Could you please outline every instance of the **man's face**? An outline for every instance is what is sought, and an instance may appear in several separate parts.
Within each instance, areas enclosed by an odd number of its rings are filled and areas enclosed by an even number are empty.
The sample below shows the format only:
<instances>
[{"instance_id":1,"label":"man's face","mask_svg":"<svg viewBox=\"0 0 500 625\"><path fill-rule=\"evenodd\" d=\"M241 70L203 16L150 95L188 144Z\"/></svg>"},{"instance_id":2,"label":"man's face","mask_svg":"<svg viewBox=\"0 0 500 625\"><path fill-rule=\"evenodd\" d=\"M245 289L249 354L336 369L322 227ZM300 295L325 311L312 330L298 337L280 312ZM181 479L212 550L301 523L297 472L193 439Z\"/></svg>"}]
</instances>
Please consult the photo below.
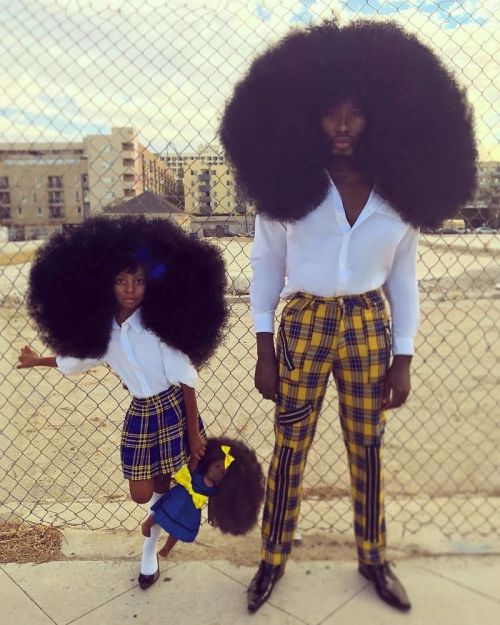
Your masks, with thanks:
<instances>
[{"instance_id":1,"label":"man's face","mask_svg":"<svg viewBox=\"0 0 500 625\"><path fill-rule=\"evenodd\" d=\"M321 125L324 133L330 141L332 149L332 154L336 156L351 156L353 153L366 126L366 116L354 99L347 99L327 109L321 119Z\"/></svg>"}]
</instances>

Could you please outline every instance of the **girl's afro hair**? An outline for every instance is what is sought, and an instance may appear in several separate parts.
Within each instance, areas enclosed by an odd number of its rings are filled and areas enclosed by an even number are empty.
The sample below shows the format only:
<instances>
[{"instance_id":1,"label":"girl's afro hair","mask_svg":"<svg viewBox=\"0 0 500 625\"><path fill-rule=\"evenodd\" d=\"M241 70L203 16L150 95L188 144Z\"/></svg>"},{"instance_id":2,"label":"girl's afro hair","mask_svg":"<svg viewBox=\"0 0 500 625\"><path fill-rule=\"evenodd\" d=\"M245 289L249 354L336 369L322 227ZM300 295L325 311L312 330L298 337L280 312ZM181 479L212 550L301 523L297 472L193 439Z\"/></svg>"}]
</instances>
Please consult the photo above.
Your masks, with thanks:
<instances>
[{"instance_id":1,"label":"girl's afro hair","mask_svg":"<svg viewBox=\"0 0 500 625\"><path fill-rule=\"evenodd\" d=\"M474 194L476 173L476 151L471 113L463 91L431 50L394 23L361 21L340 28L333 22L293 31L253 61L247 74L237 85L225 109L220 128L220 138L229 158L236 170L237 180L250 200L254 201L258 211L273 219L292 221L299 219L319 205L327 193L329 180L327 172L331 151L321 129L320 120L325 111L337 102L352 96L358 100L367 118L367 126L362 139L359 156L364 171L376 180L376 191L397 210L403 219L418 227L434 226L451 215Z\"/></svg>"},{"instance_id":2,"label":"girl's afro hair","mask_svg":"<svg viewBox=\"0 0 500 625\"><path fill-rule=\"evenodd\" d=\"M141 306L142 323L164 342L188 355L195 366L199 367L206 362L220 342L227 317L227 307L225 303L225 267L220 251L207 243L191 239L176 225L165 219L146 220L143 216L118 219L96 217L69 231L54 235L38 252L30 273L28 307L45 343L60 355L78 357L100 357L106 352L110 337L115 304L113 289L115 276L122 270L135 271L140 264L147 273L146 295Z\"/></svg>"},{"instance_id":3,"label":"girl's afro hair","mask_svg":"<svg viewBox=\"0 0 500 625\"><path fill-rule=\"evenodd\" d=\"M226 445L230 447L229 454L236 459L230 465L224 478L221 482L217 493L209 499L209 522L223 532L241 536L249 531L256 525L265 490L265 478L260 464L254 451L241 441L222 436L208 439L205 454L199 464L199 469L204 475L210 464L215 461L225 457L221 446Z\"/></svg>"}]
</instances>

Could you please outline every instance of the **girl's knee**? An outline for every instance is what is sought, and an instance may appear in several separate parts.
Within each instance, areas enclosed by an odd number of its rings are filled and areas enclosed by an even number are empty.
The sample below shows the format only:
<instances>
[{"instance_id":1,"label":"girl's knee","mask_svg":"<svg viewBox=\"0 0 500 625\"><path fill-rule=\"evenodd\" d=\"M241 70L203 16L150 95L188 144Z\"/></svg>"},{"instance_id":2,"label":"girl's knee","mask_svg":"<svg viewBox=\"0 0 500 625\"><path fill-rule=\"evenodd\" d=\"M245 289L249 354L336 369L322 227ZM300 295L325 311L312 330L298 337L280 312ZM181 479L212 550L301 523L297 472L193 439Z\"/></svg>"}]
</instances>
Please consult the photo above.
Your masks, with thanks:
<instances>
[{"instance_id":1,"label":"girl's knee","mask_svg":"<svg viewBox=\"0 0 500 625\"><path fill-rule=\"evenodd\" d=\"M140 504L145 504L149 502L152 496L153 492L153 480L129 480L129 488L131 497L134 502Z\"/></svg>"}]
</instances>

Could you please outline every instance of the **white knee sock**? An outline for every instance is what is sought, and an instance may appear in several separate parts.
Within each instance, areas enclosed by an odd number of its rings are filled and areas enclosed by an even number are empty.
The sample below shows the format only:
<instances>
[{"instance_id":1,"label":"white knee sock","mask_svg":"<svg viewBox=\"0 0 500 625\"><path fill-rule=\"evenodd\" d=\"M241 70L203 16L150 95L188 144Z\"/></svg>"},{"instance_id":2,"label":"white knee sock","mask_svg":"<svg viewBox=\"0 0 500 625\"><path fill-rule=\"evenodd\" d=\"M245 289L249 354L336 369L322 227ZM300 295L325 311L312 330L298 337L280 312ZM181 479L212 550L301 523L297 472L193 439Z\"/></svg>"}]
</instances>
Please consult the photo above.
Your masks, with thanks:
<instances>
[{"instance_id":1,"label":"white knee sock","mask_svg":"<svg viewBox=\"0 0 500 625\"><path fill-rule=\"evenodd\" d=\"M158 566L157 555L156 553L158 540L161 532L161 527L156 524L151 527L151 536L144 539L140 572L145 575L151 575L156 573ZM151 514L151 506L162 497L162 493L153 492L152 498L147 505L148 514Z\"/></svg>"}]
</instances>

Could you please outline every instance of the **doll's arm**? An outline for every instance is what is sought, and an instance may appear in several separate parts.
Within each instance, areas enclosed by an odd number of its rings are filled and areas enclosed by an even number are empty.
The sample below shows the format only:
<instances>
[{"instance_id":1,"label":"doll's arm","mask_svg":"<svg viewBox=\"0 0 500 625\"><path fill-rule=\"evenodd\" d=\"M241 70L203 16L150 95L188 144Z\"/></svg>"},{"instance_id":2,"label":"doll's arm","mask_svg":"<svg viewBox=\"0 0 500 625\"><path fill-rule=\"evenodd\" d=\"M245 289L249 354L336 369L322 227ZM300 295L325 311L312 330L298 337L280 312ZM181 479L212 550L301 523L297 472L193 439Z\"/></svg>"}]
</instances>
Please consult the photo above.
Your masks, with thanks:
<instances>
[{"instance_id":1,"label":"doll's arm","mask_svg":"<svg viewBox=\"0 0 500 625\"><path fill-rule=\"evenodd\" d=\"M55 356L47 356L45 357L41 356L36 352L30 346L26 345L21 350L18 360L17 368L29 368L39 366L57 367L56 358Z\"/></svg>"},{"instance_id":2,"label":"doll's arm","mask_svg":"<svg viewBox=\"0 0 500 625\"><path fill-rule=\"evenodd\" d=\"M199 431L199 418L195 390L191 387L181 383L187 415L187 427L188 439L190 448L191 458L195 460L195 465L202 458L205 452L206 443ZM190 462L190 469L194 470L195 466L193 469Z\"/></svg>"}]
</instances>

